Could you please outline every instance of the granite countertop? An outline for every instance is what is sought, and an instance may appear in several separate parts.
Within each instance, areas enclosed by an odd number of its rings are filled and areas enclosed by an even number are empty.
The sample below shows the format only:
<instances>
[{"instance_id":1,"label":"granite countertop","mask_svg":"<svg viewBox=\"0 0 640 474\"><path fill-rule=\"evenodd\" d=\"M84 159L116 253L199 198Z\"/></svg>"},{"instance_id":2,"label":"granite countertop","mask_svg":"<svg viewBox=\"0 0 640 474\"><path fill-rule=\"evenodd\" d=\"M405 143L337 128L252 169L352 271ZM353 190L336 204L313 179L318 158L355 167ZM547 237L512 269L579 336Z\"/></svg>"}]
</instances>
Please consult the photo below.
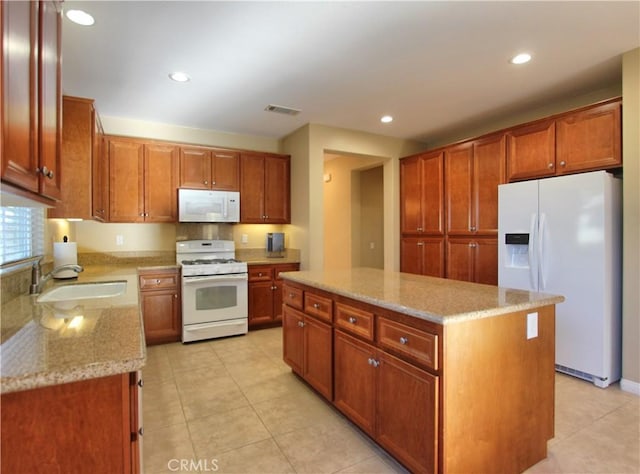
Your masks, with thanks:
<instances>
[{"instance_id":1,"label":"granite countertop","mask_svg":"<svg viewBox=\"0 0 640 474\"><path fill-rule=\"evenodd\" d=\"M53 280L47 283L43 292L55 285L101 281L123 280L127 282L125 294L116 297L79 300L73 302L37 303L36 296L25 295L12 299L2 306L0 349L0 393L6 393L118 374L139 370L146 362L146 351L142 319L138 302L138 290L137 265L93 265L87 266L77 279L63 280Z\"/></svg>"},{"instance_id":2,"label":"granite countertop","mask_svg":"<svg viewBox=\"0 0 640 474\"><path fill-rule=\"evenodd\" d=\"M495 286L367 268L355 268L346 270L285 272L280 274L283 279L299 283L405 314L444 325L472 319L491 317L513 312L532 309L564 301L564 297L560 296L505 288Z\"/></svg>"}]
</instances>

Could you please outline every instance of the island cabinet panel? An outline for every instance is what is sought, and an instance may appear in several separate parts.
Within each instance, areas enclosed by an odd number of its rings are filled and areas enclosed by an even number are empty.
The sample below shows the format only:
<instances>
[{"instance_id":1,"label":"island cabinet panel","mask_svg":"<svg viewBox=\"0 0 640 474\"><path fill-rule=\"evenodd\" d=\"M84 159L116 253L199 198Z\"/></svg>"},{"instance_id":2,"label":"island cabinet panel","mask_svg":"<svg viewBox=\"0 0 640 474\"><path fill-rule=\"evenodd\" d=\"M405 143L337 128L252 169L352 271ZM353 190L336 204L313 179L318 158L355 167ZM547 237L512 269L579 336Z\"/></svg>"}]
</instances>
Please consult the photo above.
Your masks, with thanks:
<instances>
[{"instance_id":1,"label":"island cabinet panel","mask_svg":"<svg viewBox=\"0 0 640 474\"><path fill-rule=\"evenodd\" d=\"M556 158L558 174L568 174L580 171L597 170L622 166L621 139L621 104L619 100L587 109L559 118L556 122Z\"/></svg>"},{"instance_id":2,"label":"island cabinet panel","mask_svg":"<svg viewBox=\"0 0 640 474\"><path fill-rule=\"evenodd\" d=\"M333 369L332 364L333 358L332 327L327 324L288 306L283 307L283 360L299 375L327 399L331 401L333 397Z\"/></svg>"},{"instance_id":3,"label":"island cabinet panel","mask_svg":"<svg viewBox=\"0 0 640 474\"><path fill-rule=\"evenodd\" d=\"M443 366L445 371L442 390L445 395L442 406L443 422L442 442L443 446L442 472L521 472L547 456L547 440L554 437L555 331L555 311L553 305L526 311L521 311L490 318L476 319L444 326L445 345ZM527 340L527 313L537 312L538 336Z\"/></svg>"},{"instance_id":4,"label":"island cabinet panel","mask_svg":"<svg viewBox=\"0 0 640 474\"><path fill-rule=\"evenodd\" d=\"M136 373L117 375L11 393L2 395L1 471L8 473L58 472L63 473L97 472L108 473L139 473L138 405L137 401L138 391Z\"/></svg>"}]
</instances>

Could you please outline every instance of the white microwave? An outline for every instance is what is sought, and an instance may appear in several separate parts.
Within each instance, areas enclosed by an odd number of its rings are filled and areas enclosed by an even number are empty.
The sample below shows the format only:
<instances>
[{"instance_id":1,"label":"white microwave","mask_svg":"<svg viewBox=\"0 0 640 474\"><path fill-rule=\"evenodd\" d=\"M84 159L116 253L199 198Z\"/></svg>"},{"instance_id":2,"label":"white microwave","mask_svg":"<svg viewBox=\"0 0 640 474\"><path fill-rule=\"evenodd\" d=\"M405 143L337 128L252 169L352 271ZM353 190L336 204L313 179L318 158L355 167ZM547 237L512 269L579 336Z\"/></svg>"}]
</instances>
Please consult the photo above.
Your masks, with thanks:
<instances>
[{"instance_id":1,"label":"white microwave","mask_svg":"<svg viewBox=\"0 0 640 474\"><path fill-rule=\"evenodd\" d=\"M218 191L183 189L178 189L179 222L218 222L237 223L240 219L240 193L235 191Z\"/></svg>"}]
</instances>

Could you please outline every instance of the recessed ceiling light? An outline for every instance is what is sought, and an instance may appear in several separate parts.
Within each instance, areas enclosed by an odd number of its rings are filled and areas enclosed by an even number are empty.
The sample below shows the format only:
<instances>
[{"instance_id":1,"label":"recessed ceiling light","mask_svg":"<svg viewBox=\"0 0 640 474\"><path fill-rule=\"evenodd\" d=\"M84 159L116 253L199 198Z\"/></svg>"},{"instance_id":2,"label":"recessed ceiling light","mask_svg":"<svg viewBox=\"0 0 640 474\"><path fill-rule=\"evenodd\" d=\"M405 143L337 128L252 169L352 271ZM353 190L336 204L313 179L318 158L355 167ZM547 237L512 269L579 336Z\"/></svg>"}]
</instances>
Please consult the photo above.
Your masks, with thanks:
<instances>
[{"instance_id":1,"label":"recessed ceiling light","mask_svg":"<svg viewBox=\"0 0 640 474\"><path fill-rule=\"evenodd\" d=\"M92 26L95 22L94 18L86 12L82 10L77 10L68 10L66 13L67 18L73 22L80 25L85 26Z\"/></svg>"},{"instance_id":2,"label":"recessed ceiling light","mask_svg":"<svg viewBox=\"0 0 640 474\"><path fill-rule=\"evenodd\" d=\"M521 65L519 64L524 64L530 61L531 59L531 55L527 53L520 53L512 58L510 61L512 64Z\"/></svg>"},{"instance_id":3,"label":"recessed ceiling light","mask_svg":"<svg viewBox=\"0 0 640 474\"><path fill-rule=\"evenodd\" d=\"M380 120L383 123L389 123L393 121L393 117L389 115L384 115L386 116L382 116Z\"/></svg>"},{"instance_id":4,"label":"recessed ceiling light","mask_svg":"<svg viewBox=\"0 0 640 474\"><path fill-rule=\"evenodd\" d=\"M183 72L175 72L168 75L173 80L177 82L187 82L191 80L190 76Z\"/></svg>"}]
</instances>

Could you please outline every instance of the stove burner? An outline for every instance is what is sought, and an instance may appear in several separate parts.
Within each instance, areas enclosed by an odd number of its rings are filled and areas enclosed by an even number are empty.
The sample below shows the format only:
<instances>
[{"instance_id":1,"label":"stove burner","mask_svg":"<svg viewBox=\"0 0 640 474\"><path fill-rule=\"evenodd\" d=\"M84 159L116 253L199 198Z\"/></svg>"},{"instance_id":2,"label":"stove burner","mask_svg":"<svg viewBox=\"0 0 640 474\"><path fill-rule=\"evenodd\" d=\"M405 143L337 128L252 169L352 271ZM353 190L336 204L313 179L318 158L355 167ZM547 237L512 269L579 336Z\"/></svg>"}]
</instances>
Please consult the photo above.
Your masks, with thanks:
<instances>
[{"instance_id":1,"label":"stove burner","mask_svg":"<svg viewBox=\"0 0 640 474\"><path fill-rule=\"evenodd\" d=\"M185 260L181 262L184 265L198 265L219 264L234 263L238 263L238 261L234 259L197 259L193 260Z\"/></svg>"}]
</instances>

